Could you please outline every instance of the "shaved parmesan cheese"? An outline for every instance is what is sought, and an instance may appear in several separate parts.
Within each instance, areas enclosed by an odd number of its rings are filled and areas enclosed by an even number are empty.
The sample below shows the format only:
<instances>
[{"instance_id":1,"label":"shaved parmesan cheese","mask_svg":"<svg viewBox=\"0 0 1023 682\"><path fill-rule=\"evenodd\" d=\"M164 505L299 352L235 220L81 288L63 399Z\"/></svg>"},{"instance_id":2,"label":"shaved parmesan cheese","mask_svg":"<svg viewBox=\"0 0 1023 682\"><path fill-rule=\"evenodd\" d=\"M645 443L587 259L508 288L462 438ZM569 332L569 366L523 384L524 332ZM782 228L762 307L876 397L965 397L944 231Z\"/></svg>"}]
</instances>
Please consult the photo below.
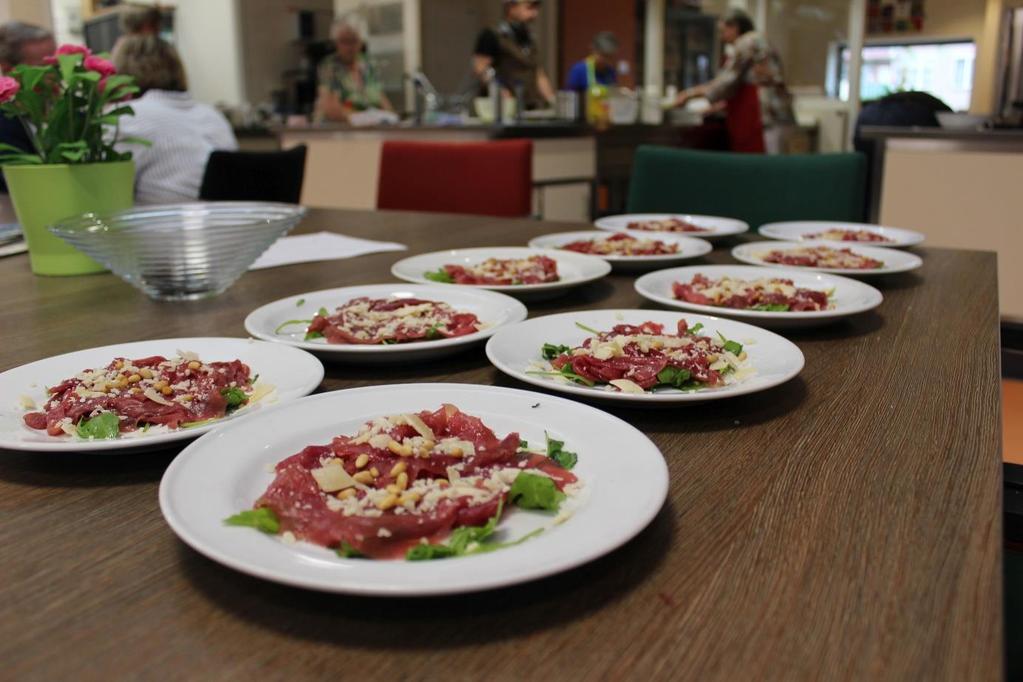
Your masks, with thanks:
<instances>
[{"instance_id":1,"label":"shaved parmesan cheese","mask_svg":"<svg viewBox=\"0 0 1023 682\"><path fill-rule=\"evenodd\" d=\"M436 440L434 433L430 427L416 414L406 414L404 417L407 423L414 429L424 438L430 440Z\"/></svg>"},{"instance_id":2,"label":"shaved parmesan cheese","mask_svg":"<svg viewBox=\"0 0 1023 682\"><path fill-rule=\"evenodd\" d=\"M340 459L335 458L327 461L322 467L316 469L312 469L310 473L316 481L321 491L330 493L339 491L347 488L354 487L356 483L343 467Z\"/></svg>"},{"instance_id":3,"label":"shaved parmesan cheese","mask_svg":"<svg viewBox=\"0 0 1023 682\"><path fill-rule=\"evenodd\" d=\"M643 394L647 392L644 389L634 382L627 379L619 379L608 382L613 386L617 388L624 393L635 394Z\"/></svg>"},{"instance_id":4,"label":"shaved parmesan cheese","mask_svg":"<svg viewBox=\"0 0 1023 682\"><path fill-rule=\"evenodd\" d=\"M151 387L145 389L143 393L148 399L159 404L167 406L173 406L176 404L168 400L153 388Z\"/></svg>"}]
</instances>

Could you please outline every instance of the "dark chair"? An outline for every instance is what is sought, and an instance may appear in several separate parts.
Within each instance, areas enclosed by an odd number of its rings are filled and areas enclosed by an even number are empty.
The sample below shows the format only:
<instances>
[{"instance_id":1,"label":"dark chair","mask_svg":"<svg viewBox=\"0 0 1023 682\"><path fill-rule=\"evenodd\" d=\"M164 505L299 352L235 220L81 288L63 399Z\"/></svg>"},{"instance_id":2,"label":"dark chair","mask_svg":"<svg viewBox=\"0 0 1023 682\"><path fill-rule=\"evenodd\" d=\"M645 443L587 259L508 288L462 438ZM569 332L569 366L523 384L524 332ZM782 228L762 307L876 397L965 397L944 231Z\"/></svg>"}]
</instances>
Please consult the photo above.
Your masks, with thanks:
<instances>
[{"instance_id":1,"label":"dark chair","mask_svg":"<svg viewBox=\"0 0 1023 682\"><path fill-rule=\"evenodd\" d=\"M532 143L529 139L481 142L421 142L389 141L384 143L382 150L377 207L381 209L456 213L508 217L526 217L532 212Z\"/></svg>"},{"instance_id":2,"label":"dark chair","mask_svg":"<svg viewBox=\"0 0 1023 682\"><path fill-rule=\"evenodd\" d=\"M804 220L862 221L865 217L865 160L861 154L851 153L776 156L700 151L644 146L636 152L628 203L629 213L682 213L715 215L740 219L750 224L753 229L770 222Z\"/></svg>"},{"instance_id":3,"label":"dark chair","mask_svg":"<svg viewBox=\"0 0 1023 682\"><path fill-rule=\"evenodd\" d=\"M307 147L303 145L284 151L272 152L240 152L212 151L207 163L200 191L200 199L210 201L271 201L295 204L300 202L304 177Z\"/></svg>"}]
</instances>

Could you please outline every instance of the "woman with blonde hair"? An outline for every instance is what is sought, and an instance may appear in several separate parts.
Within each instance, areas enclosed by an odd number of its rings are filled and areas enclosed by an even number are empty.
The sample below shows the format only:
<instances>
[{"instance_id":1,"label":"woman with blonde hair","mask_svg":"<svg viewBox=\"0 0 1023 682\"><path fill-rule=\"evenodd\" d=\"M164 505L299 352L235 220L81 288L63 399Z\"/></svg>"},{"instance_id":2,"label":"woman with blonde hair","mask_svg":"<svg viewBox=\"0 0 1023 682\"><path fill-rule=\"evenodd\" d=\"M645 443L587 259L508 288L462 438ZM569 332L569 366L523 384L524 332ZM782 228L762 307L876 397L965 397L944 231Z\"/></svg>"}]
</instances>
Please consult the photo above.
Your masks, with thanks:
<instances>
[{"instance_id":1,"label":"woman with blonde hair","mask_svg":"<svg viewBox=\"0 0 1023 682\"><path fill-rule=\"evenodd\" d=\"M197 200L208 157L213 150L237 150L237 142L230 125L224 116L212 106L195 101L188 93L185 70L175 48L155 35L126 36L117 46L112 57L118 72L133 76L141 91L140 96L130 103L135 112L134 117L123 117L121 125L121 135L149 140L150 146L130 145L136 165L136 201L140 204L156 204Z\"/></svg>"},{"instance_id":2,"label":"woman with blonde hair","mask_svg":"<svg viewBox=\"0 0 1023 682\"><path fill-rule=\"evenodd\" d=\"M333 25L331 34L337 51L323 60L319 66L316 112L318 118L348 123L352 113L374 109L393 111L393 107L384 92L383 85L374 67L364 54L366 30L365 23L358 14L348 14L337 19Z\"/></svg>"}]
</instances>

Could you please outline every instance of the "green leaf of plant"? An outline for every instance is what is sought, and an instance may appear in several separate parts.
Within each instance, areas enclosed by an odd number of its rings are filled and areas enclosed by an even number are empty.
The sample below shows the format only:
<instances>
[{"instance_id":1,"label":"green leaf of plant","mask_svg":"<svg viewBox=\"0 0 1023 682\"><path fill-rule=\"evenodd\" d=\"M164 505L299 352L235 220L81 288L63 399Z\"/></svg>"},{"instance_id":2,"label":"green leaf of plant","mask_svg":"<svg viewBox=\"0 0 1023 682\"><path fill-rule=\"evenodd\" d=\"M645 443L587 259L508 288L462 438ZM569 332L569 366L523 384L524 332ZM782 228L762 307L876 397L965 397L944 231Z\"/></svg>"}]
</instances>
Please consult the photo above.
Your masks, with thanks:
<instances>
[{"instance_id":1,"label":"green leaf of plant","mask_svg":"<svg viewBox=\"0 0 1023 682\"><path fill-rule=\"evenodd\" d=\"M518 506L525 509L538 509L552 511L556 511L566 496L557 487L552 479L541 475L522 472L516 478L512 485L508 495L509 501Z\"/></svg>"},{"instance_id":2,"label":"green leaf of plant","mask_svg":"<svg viewBox=\"0 0 1023 682\"><path fill-rule=\"evenodd\" d=\"M304 340L307 341L319 339L324 338L324 334L320 332L316 331L311 331L306 333Z\"/></svg>"},{"instance_id":3,"label":"green leaf of plant","mask_svg":"<svg viewBox=\"0 0 1023 682\"><path fill-rule=\"evenodd\" d=\"M578 322L576 322L575 325L576 327L596 336L599 336L601 332L597 330Z\"/></svg>"},{"instance_id":4,"label":"green leaf of plant","mask_svg":"<svg viewBox=\"0 0 1023 682\"><path fill-rule=\"evenodd\" d=\"M71 54L69 55L58 55L57 59L62 80L68 84L72 79L76 68L83 62L83 56L80 54Z\"/></svg>"},{"instance_id":5,"label":"green leaf of plant","mask_svg":"<svg viewBox=\"0 0 1023 682\"><path fill-rule=\"evenodd\" d=\"M785 312L790 310L789 305L785 304L761 304L753 307L752 309L757 311L774 312Z\"/></svg>"},{"instance_id":6,"label":"green leaf of plant","mask_svg":"<svg viewBox=\"0 0 1023 682\"><path fill-rule=\"evenodd\" d=\"M695 336L704 328L704 324L702 323L698 323L688 330L688 334Z\"/></svg>"},{"instance_id":7,"label":"green leaf of plant","mask_svg":"<svg viewBox=\"0 0 1023 682\"><path fill-rule=\"evenodd\" d=\"M251 527L268 534L277 534L280 529L280 522L273 510L265 507L262 507L252 510L243 511L224 520L225 525L244 527Z\"/></svg>"},{"instance_id":8,"label":"green leaf of plant","mask_svg":"<svg viewBox=\"0 0 1023 682\"><path fill-rule=\"evenodd\" d=\"M105 411L89 419L85 419L78 424L77 429L78 436L85 439L111 439L116 438L119 434L119 427L120 421L117 415L113 412Z\"/></svg>"}]
</instances>

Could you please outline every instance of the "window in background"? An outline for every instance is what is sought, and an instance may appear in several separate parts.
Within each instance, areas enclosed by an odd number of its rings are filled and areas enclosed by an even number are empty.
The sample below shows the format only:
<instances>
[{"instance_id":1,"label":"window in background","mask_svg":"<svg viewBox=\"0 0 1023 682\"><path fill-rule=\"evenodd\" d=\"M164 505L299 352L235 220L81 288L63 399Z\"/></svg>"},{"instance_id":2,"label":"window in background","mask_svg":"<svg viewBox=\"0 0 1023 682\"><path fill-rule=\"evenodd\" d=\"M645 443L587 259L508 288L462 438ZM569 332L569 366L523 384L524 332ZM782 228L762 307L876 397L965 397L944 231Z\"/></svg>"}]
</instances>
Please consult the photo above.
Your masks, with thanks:
<instances>
[{"instance_id":1,"label":"window in background","mask_svg":"<svg viewBox=\"0 0 1023 682\"><path fill-rule=\"evenodd\" d=\"M976 48L973 41L957 41L872 44L864 47L861 83L861 97L865 101L879 98L894 92L915 90L926 92L940 99L958 112L970 109ZM837 96L846 101L849 96L848 69L849 55L846 45L839 45L837 88Z\"/></svg>"}]
</instances>

